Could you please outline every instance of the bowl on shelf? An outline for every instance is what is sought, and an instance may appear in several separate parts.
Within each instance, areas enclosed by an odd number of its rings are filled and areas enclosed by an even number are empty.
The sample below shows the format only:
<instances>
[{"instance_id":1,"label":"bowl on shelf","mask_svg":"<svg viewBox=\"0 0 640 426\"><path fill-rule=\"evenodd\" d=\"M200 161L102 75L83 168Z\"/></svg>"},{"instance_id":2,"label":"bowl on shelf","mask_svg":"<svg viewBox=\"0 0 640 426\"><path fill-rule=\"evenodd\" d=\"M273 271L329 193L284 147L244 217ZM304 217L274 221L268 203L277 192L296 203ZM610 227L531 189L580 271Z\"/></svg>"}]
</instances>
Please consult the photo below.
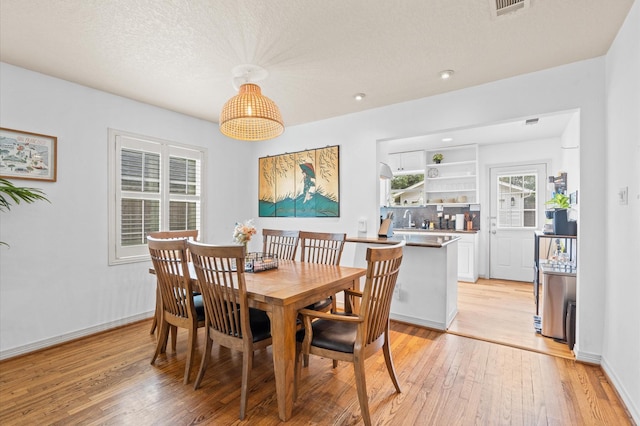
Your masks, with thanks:
<instances>
[{"instance_id":1,"label":"bowl on shelf","mask_svg":"<svg viewBox=\"0 0 640 426\"><path fill-rule=\"evenodd\" d=\"M443 200L441 199L430 199L429 198L428 203L433 204L438 204L443 202Z\"/></svg>"},{"instance_id":2,"label":"bowl on shelf","mask_svg":"<svg viewBox=\"0 0 640 426\"><path fill-rule=\"evenodd\" d=\"M467 196L463 195L461 195L457 197L457 202L460 203L466 203L467 201Z\"/></svg>"},{"instance_id":3,"label":"bowl on shelf","mask_svg":"<svg viewBox=\"0 0 640 426\"><path fill-rule=\"evenodd\" d=\"M445 200L445 203L456 203L456 198L449 198Z\"/></svg>"}]
</instances>

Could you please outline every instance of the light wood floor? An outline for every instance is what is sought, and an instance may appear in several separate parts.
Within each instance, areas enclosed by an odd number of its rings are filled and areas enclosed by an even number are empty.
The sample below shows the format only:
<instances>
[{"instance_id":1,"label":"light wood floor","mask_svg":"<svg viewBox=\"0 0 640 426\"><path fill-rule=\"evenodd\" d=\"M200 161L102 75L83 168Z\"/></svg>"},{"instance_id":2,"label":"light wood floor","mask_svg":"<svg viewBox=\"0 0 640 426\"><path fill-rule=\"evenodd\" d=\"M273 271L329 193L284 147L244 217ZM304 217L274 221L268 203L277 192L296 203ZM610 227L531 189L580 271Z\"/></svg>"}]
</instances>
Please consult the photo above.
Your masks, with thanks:
<instances>
[{"instance_id":1,"label":"light wood floor","mask_svg":"<svg viewBox=\"0 0 640 426\"><path fill-rule=\"evenodd\" d=\"M230 425L234 424L281 425L278 418L271 349L256 351L246 420L238 421L241 368L241 358L238 354L215 346L212 355L215 361L208 370L198 391L182 383L186 348L186 332L179 331L177 352L161 356L153 367L149 364L155 345L155 337L149 334L150 321L143 321L35 353L0 362L0 425ZM373 424L402 425L545 425L628 425L632 424L601 368L566 359L392 322L391 345L402 393L397 395L386 371L382 354L367 359L367 380ZM300 394L289 425L362 425L351 364L342 363L334 370L329 360L312 356L309 368L303 370ZM205 335L200 329L196 362L200 361Z\"/></svg>"},{"instance_id":2,"label":"light wood floor","mask_svg":"<svg viewBox=\"0 0 640 426\"><path fill-rule=\"evenodd\" d=\"M535 313L535 302L531 283L527 283L512 281L480 279L476 283L458 282L458 312L448 331L455 334L484 340L571 359L575 358L573 353L565 343L556 342L554 339L545 337L535 332L533 317Z\"/></svg>"}]
</instances>

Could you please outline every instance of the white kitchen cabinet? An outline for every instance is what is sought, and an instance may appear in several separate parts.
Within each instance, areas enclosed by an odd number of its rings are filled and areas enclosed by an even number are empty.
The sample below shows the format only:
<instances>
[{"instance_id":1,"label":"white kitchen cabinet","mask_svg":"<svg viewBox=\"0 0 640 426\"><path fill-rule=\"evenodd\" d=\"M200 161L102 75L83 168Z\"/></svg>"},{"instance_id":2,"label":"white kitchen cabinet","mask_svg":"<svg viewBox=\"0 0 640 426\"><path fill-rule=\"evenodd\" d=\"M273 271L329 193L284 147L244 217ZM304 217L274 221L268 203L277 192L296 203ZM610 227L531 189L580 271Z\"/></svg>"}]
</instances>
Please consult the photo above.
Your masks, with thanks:
<instances>
[{"instance_id":1,"label":"white kitchen cabinet","mask_svg":"<svg viewBox=\"0 0 640 426\"><path fill-rule=\"evenodd\" d=\"M444 233L444 235L457 236L461 238L458 243L458 281L475 282L478 280L478 274L479 240L478 233L474 232L475 233Z\"/></svg>"},{"instance_id":2,"label":"white kitchen cabinet","mask_svg":"<svg viewBox=\"0 0 640 426\"><path fill-rule=\"evenodd\" d=\"M431 149L426 152L427 159L425 181L425 196L426 204L475 204L479 202L478 191L478 145L466 145L464 146ZM441 153L444 157L441 163L437 164L432 161L435 153Z\"/></svg>"},{"instance_id":3,"label":"white kitchen cabinet","mask_svg":"<svg viewBox=\"0 0 640 426\"><path fill-rule=\"evenodd\" d=\"M462 235L462 239L459 241L458 248L458 279L461 281L476 282L478 278L478 237L476 233L472 235Z\"/></svg>"},{"instance_id":4,"label":"white kitchen cabinet","mask_svg":"<svg viewBox=\"0 0 640 426\"><path fill-rule=\"evenodd\" d=\"M401 174L403 173L408 174L412 172L415 173L424 173L425 167L425 151L420 150L418 151L411 151L394 153L390 153L388 157L388 163L394 174Z\"/></svg>"}]
</instances>

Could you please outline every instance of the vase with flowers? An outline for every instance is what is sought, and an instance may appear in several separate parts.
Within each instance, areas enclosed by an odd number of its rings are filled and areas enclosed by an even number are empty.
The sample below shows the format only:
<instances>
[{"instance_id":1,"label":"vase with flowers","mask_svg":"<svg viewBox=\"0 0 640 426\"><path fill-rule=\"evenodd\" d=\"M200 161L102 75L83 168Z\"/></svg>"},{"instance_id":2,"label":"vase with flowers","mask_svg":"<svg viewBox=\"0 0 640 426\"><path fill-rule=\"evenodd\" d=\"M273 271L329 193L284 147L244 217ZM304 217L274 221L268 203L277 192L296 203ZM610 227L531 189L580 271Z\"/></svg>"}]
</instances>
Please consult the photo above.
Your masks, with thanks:
<instances>
[{"instance_id":1,"label":"vase with flowers","mask_svg":"<svg viewBox=\"0 0 640 426\"><path fill-rule=\"evenodd\" d=\"M243 223L236 223L234 230L233 237L236 243L244 245L245 249L245 256L247 252L247 244L251 239L252 236L256 234L257 231L252 219L246 221Z\"/></svg>"}]
</instances>

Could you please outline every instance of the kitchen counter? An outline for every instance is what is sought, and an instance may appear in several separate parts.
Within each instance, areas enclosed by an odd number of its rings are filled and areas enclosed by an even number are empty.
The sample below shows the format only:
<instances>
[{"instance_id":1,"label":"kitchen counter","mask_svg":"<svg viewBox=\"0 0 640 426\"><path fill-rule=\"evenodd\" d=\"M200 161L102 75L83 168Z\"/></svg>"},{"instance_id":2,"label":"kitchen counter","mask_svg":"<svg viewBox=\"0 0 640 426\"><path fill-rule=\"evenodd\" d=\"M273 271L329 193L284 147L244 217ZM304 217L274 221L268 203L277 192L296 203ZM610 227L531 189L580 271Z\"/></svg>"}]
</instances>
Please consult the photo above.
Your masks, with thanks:
<instances>
[{"instance_id":1,"label":"kitchen counter","mask_svg":"<svg viewBox=\"0 0 640 426\"><path fill-rule=\"evenodd\" d=\"M390 318L394 320L440 330L446 330L457 313L458 253L459 236L431 235L412 233L402 233L389 238L369 237L347 237L345 241L356 244L353 266L366 268L366 250L368 246L379 246L396 244L402 241L407 241L403 251L403 257L391 306Z\"/></svg>"},{"instance_id":2,"label":"kitchen counter","mask_svg":"<svg viewBox=\"0 0 640 426\"><path fill-rule=\"evenodd\" d=\"M405 236L455 236L460 238L458 245L458 280L462 281L475 283L479 277L479 230L476 229L472 230L435 229L409 228L399 228L394 230L394 237Z\"/></svg>"},{"instance_id":3,"label":"kitchen counter","mask_svg":"<svg viewBox=\"0 0 640 426\"><path fill-rule=\"evenodd\" d=\"M387 238L377 237L347 237L346 242L365 243L384 244L389 245L398 244L399 242L406 241L406 246L429 247L440 248L452 243L460 239L460 237L429 235L425 235L413 233L406 233L402 234L397 234L392 237Z\"/></svg>"},{"instance_id":4,"label":"kitchen counter","mask_svg":"<svg viewBox=\"0 0 640 426\"><path fill-rule=\"evenodd\" d=\"M571 276L575 277L577 274L577 269L573 266L566 264L561 264L545 262L540 262L540 268L542 273L546 274L566 276Z\"/></svg>"},{"instance_id":5,"label":"kitchen counter","mask_svg":"<svg viewBox=\"0 0 640 426\"><path fill-rule=\"evenodd\" d=\"M433 234L446 234L444 233L451 234L449 233L458 234L476 234L480 231L476 229L472 230L466 230L444 229L434 229L412 228L394 228L394 233L398 233L402 234L407 233Z\"/></svg>"}]
</instances>

